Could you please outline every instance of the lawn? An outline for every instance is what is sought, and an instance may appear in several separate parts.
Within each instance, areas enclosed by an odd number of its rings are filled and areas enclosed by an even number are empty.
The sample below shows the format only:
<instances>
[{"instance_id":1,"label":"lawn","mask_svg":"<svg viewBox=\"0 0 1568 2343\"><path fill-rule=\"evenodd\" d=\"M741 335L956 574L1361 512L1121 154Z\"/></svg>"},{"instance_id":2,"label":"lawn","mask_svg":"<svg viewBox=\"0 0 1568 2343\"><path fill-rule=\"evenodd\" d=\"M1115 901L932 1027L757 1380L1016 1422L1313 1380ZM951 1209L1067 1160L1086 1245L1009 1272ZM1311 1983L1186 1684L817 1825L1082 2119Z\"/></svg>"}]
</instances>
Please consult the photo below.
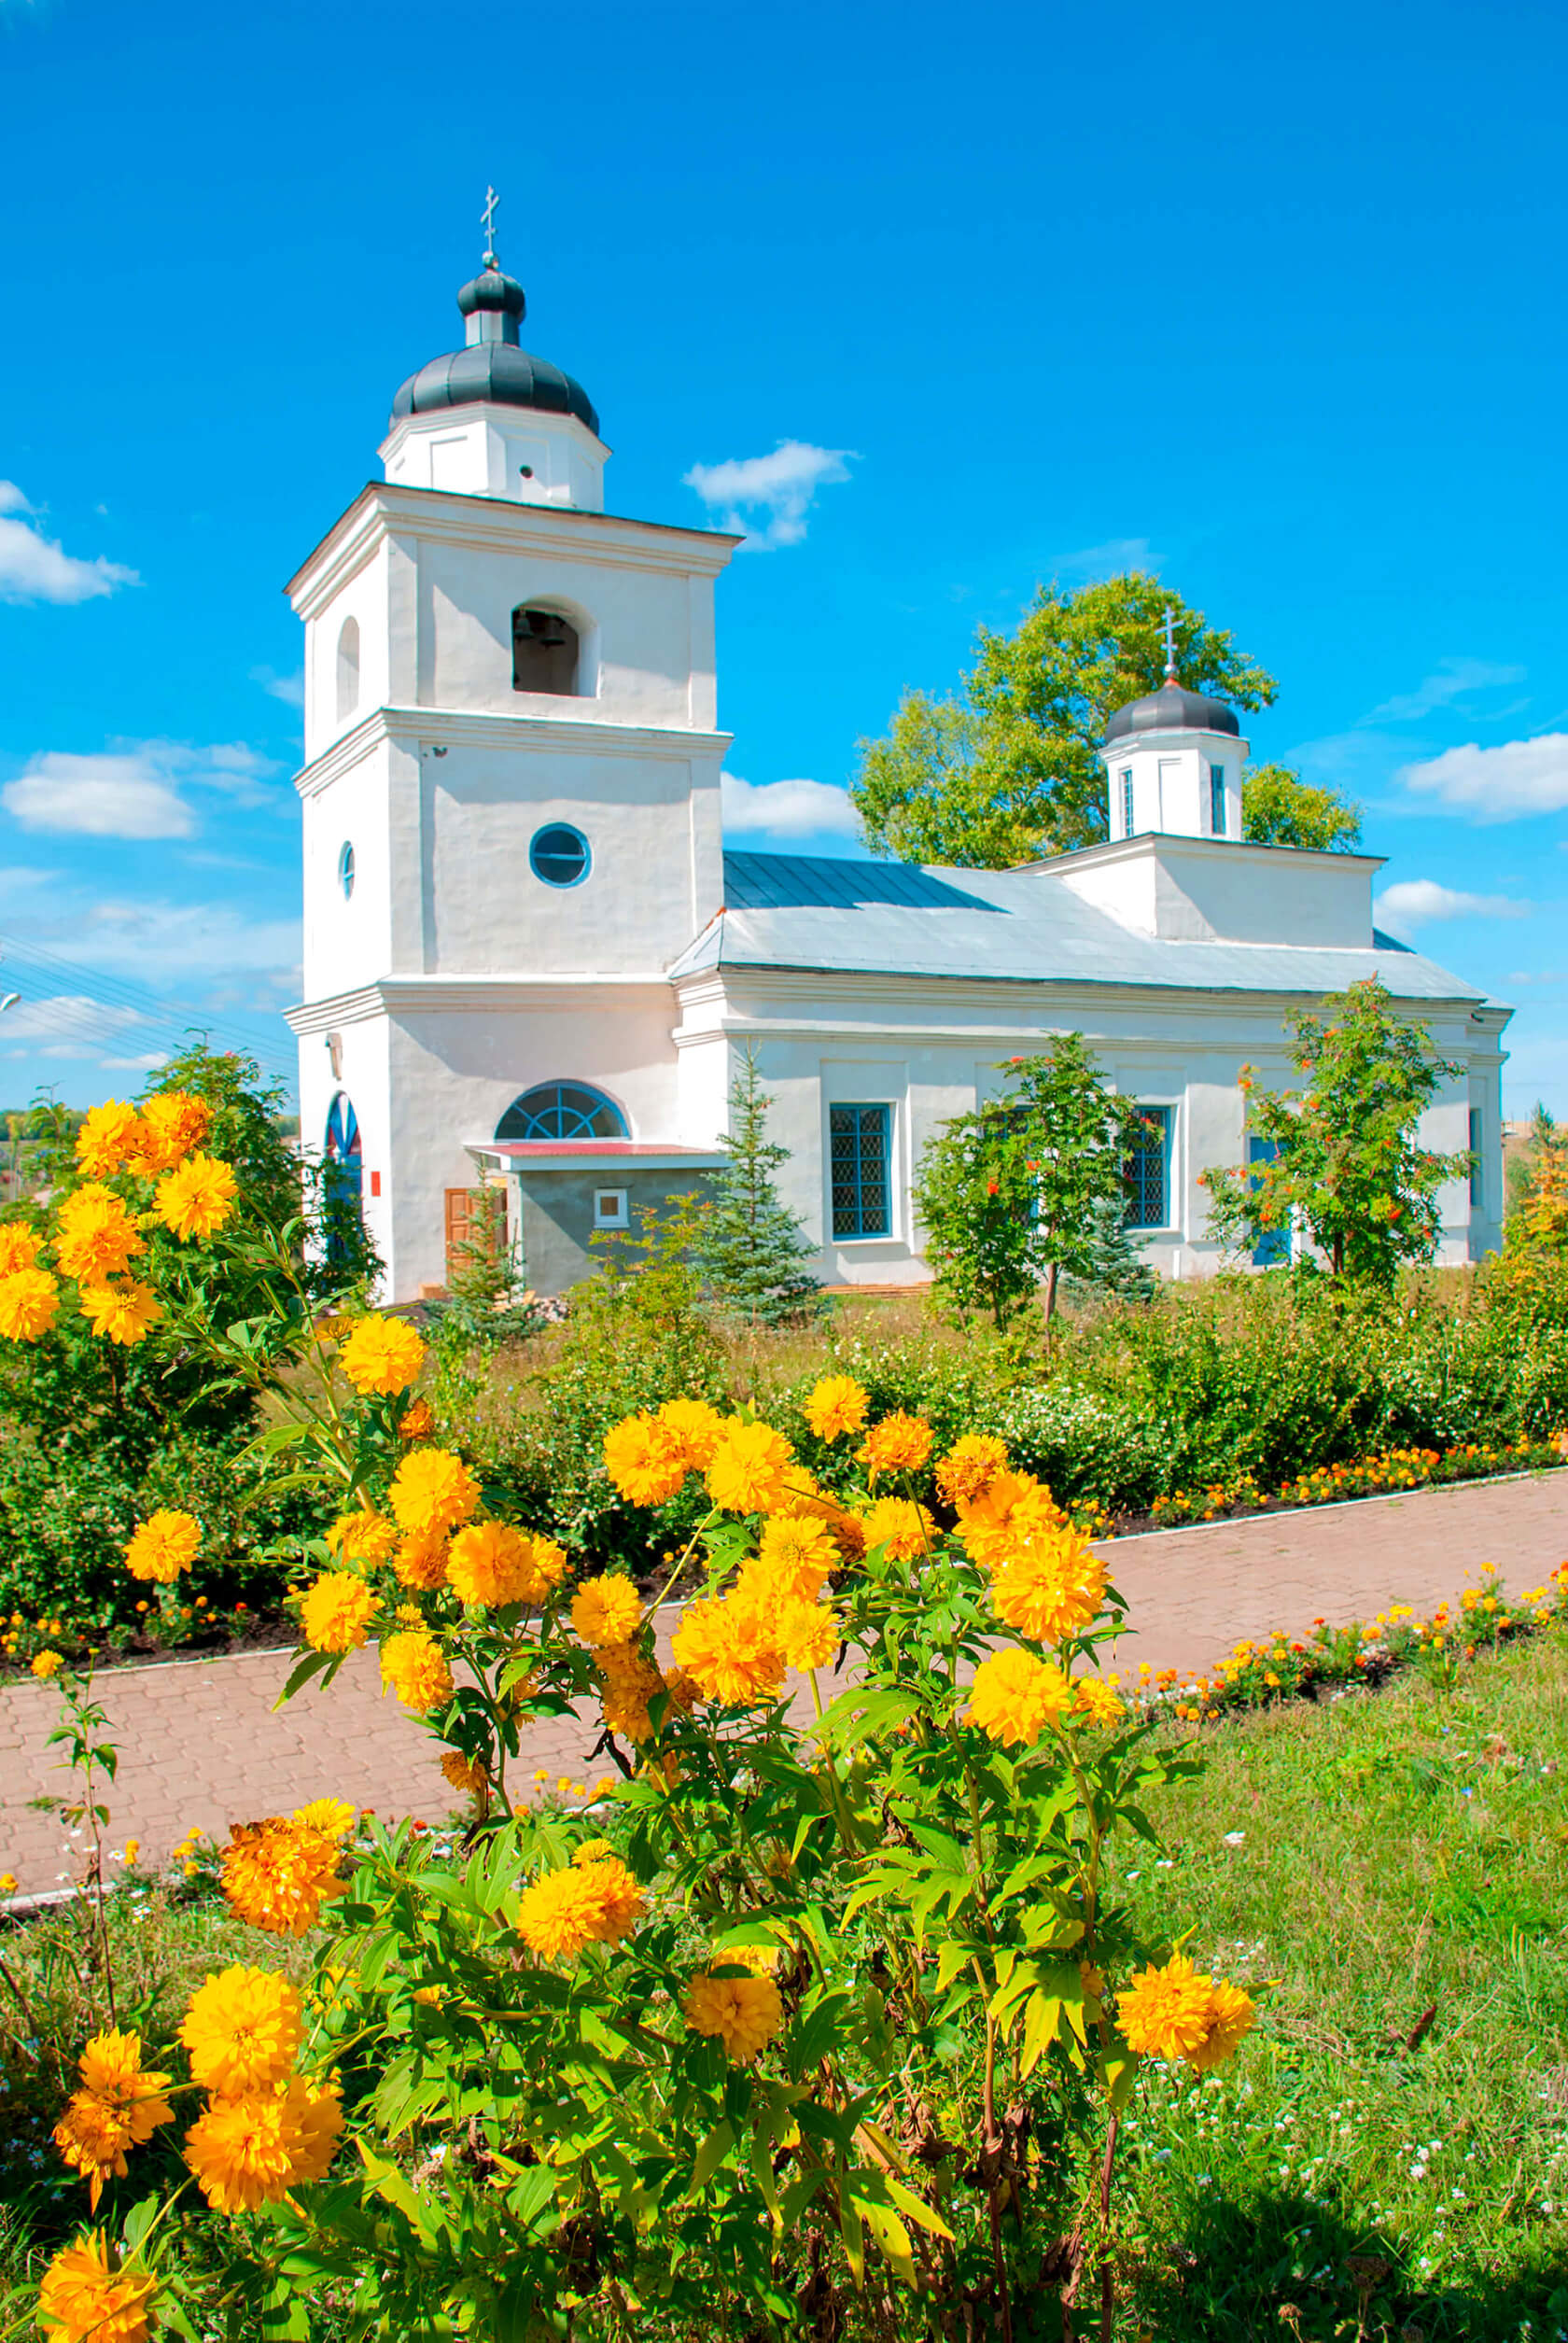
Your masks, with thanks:
<instances>
[{"instance_id":1,"label":"lawn","mask_svg":"<svg viewBox=\"0 0 1568 2343\"><path fill-rule=\"evenodd\" d=\"M1390 1686L1225 1721L1203 1735L1207 1772L1163 1794L1152 1816L1169 1842L1163 1858L1129 1851L1120 1883L1153 1946L1197 1921L1190 1950L1257 1993L1262 2019L1234 2064L1196 2083L1186 2071L1149 2067L1122 2128L1121 2343L1357 2336L1401 2343L1560 2336L1568 2327L1568 1957L1558 1923L1568 1881L1568 1641L1553 1630L1468 1666L1447 1693L1410 1670ZM1 2284L20 2282L83 2208L83 2192L56 2164L46 2137L84 2029L80 1943L69 1914L56 1913L0 1935L0 1956L32 2010L40 2042L0 1986ZM151 1887L112 1903L123 2001L158 2037L205 1969L237 1958L274 1966L305 1951L244 1929L202 1885L188 1893Z\"/></svg>"}]
</instances>

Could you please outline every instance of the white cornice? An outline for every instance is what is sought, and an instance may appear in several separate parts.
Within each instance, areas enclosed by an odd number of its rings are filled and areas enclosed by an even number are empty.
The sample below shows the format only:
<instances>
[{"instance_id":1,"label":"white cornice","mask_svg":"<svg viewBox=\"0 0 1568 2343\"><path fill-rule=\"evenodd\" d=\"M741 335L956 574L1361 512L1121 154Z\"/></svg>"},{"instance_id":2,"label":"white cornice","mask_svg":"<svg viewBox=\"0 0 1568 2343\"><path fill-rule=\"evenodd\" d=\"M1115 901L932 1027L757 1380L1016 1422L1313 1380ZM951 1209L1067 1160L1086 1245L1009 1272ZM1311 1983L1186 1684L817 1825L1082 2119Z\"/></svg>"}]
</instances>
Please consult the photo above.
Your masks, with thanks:
<instances>
[{"instance_id":1,"label":"white cornice","mask_svg":"<svg viewBox=\"0 0 1568 2343\"><path fill-rule=\"evenodd\" d=\"M1265 855L1304 864L1375 872L1384 866L1387 857L1267 845L1253 841L1174 833L1141 832L1129 838L1106 841L1015 867L1015 872L1043 877L1121 863L1145 860L1174 848L1186 857L1218 862L1239 855Z\"/></svg>"},{"instance_id":2,"label":"white cornice","mask_svg":"<svg viewBox=\"0 0 1568 2343\"><path fill-rule=\"evenodd\" d=\"M385 740L405 747L435 745L549 752L563 750L684 763L699 757L722 757L735 737L726 733L692 729L631 725L613 722L444 709L384 707L373 710L294 777L296 789L302 798L315 795L359 764L367 753Z\"/></svg>"},{"instance_id":3,"label":"white cornice","mask_svg":"<svg viewBox=\"0 0 1568 2343\"><path fill-rule=\"evenodd\" d=\"M484 551L559 556L623 570L637 568L713 577L725 567L740 539L732 534L684 528L611 514L384 483L370 483L326 535L283 589L302 619L315 617L385 537L398 534Z\"/></svg>"},{"instance_id":4,"label":"white cornice","mask_svg":"<svg viewBox=\"0 0 1568 2343\"><path fill-rule=\"evenodd\" d=\"M511 974L474 975L385 975L370 985L291 1007L283 1013L296 1035L321 1032L342 1024L422 1014L550 1012L591 1008L604 1012L640 1010L663 1001L673 1008L672 988L663 975L632 975L618 974L555 976Z\"/></svg>"}]
</instances>

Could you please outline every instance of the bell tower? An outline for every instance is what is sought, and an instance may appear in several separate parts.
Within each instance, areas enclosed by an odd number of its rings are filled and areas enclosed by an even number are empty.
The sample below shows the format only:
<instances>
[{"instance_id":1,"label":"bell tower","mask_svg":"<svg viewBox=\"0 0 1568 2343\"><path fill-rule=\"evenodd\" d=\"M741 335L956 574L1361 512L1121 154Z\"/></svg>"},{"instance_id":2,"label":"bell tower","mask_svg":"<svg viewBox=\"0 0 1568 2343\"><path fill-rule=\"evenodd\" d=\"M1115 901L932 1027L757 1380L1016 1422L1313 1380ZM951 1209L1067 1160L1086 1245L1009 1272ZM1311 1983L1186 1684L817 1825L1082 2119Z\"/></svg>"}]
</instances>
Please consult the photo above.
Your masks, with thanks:
<instances>
[{"instance_id":1,"label":"bell tower","mask_svg":"<svg viewBox=\"0 0 1568 2343\"><path fill-rule=\"evenodd\" d=\"M1166 672L1161 688L1115 711L1108 723L1100 752L1107 770L1109 838L1115 843L1143 834L1241 840L1242 775L1250 745L1240 737L1238 717L1225 703L1182 687L1176 673L1173 610L1165 612Z\"/></svg>"}]
</instances>

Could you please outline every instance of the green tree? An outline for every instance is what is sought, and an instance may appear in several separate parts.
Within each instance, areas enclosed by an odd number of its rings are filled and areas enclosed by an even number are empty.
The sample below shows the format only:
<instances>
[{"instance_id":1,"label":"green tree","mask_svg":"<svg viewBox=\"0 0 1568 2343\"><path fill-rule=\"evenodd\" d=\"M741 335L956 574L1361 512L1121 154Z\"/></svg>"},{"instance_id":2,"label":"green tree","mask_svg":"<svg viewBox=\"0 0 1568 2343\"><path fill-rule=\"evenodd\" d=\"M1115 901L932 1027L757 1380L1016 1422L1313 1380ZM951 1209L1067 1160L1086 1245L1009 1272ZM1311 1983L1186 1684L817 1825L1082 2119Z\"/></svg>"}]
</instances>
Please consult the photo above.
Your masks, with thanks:
<instances>
[{"instance_id":1,"label":"green tree","mask_svg":"<svg viewBox=\"0 0 1568 2343\"><path fill-rule=\"evenodd\" d=\"M1297 772L1281 764L1267 764L1246 771L1243 782L1243 836L1248 842L1326 851L1355 851L1361 844L1362 807L1328 788L1304 783Z\"/></svg>"},{"instance_id":2,"label":"green tree","mask_svg":"<svg viewBox=\"0 0 1568 2343\"><path fill-rule=\"evenodd\" d=\"M1127 1162L1145 1126L1137 1103L1109 1089L1080 1032L1058 1034L1042 1052L1003 1064L1008 1086L1001 1097L950 1121L924 1150L916 1184L917 1212L927 1232L925 1252L939 1291L963 1313L984 1306L1002 1328L1040 1285L1047 1327L1055 1317L1061 1274L1097 1283L1107 1266L1107 1211L1120 1216L1125 1209Z\"/></svg>"},{"instance_id":3,"label":"green tree","mask_svg":"<svg viewBox=\"0 0 1568 2343\"><path fill-rule=\"evenodd\" d=\"M772 1324L815 1312L820 1304L821 1283L804 1264L811 1249L799 1223L779 1200L773 1176L791 1151L766 1138L766 1112L775 1101L761 1089L754 1054L748 1048L730 1093L731 1130L721 1141L729 1160L714 1179L697 1230L694 1263L713 1301L752 1323Z\"/></svg>"},{"instance_id":4,"label":"green tree","mask_svg":"<svg viewBox=\"0 0 1568 2343\"><path fill-rule=\"evenodd\" d=\"M873 851L908 861L1000 869L1098 842L1106 835L1105 782L1098 746L1114 709L1158 687L1165 673L1164 612L1173 610L1177 667L1184 684L1249 709L1271 705L1278 688L1272 677L1152 574L1131 572L1073 591L1042 586L1015 635L980 629L976 661L958 697L907 693L884 740L861 742L861 766L849 792Z\"/></svg>"},{"instance_id":5,"label":"green tree","mask_svg":"<svg viewBox=\"0 0 1568 2343\"><path fill-rule=\"evenodd\" d=\"M1248 1128L1273 1150L1271 1160L1200 1174L1211 1196L1211 1226L1222 1243L1236 1252L1249 1252L1269 1233L1296 1228L1327 1259L1333 1274L1390 1287L1401 1263L1432 1259L1440 1229L1435 1195L1445 1182L1469 1172L1469 1151L1444 1155L1420 1145L1417 1135L1420 1117L1444 1082L1461 1075L1463 1067L1435 1055L1426 1028L1395 1013L1388 989L1373 976L1325 1001L1323 1016L1298 1012L1286 1021L1295 1062L1306 1080L1301 1089L1251 1094ZM1242 1067L1242 1091L1254 1093L1253 1070Z\"/></svg>"},{"instance_id":6,"label":"green tree","mask_svg":"<svg viewBox=\"0 0 1568 2343\"><path fill-rule=\"evenodd\" d=\"M1507 1238L1511 1249L1561 1255L1568 1251L1568 1134L1540 1101L1532 1117L1526 1150L1509 1164Z\"/></svg>"}]
</instances>

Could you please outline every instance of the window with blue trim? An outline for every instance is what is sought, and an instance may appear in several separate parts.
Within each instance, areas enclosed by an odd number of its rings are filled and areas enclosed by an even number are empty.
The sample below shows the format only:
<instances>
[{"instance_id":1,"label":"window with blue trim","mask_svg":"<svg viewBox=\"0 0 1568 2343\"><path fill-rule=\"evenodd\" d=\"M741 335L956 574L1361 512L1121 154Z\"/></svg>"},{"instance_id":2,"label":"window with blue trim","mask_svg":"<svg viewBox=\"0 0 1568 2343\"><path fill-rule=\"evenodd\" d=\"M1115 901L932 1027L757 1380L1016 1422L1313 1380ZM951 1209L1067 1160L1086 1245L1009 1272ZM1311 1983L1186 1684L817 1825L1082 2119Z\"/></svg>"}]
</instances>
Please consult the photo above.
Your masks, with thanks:
<instances>
[{"instance_id":1,"label":"window with blue trim","mask_svg":"<svg viewBox=\"0 0 1568 2343\"><path fill-rule=\"evenodd\" d=\"M1263 1229L1253 1250L1252 1258L1255 1267L1264 1268L1288 1265L1292 1256L1292 1242L1290 1227ZM1267 1164L1277 1159L1279 1149L1277 1141L1249 1133L1248 1157L1250 1166ZM1248 1183L1254 1192L1260 1184L1254 1173Z\"/></svg>"},{"instance_id":2,"label":"window with blue trim","mask_svg":"<svg viewBox=\"0 0 1568 2343\"><path fill-rule=\"evenodd\" d=\"M1133 774L1131 769L1124 769L1121 775L1123 834L1127 836L1133 835L1134 799Z\"/></svg>"},{"instance_id":3,"label":"window with blue trim","mask_svg":"<svg viewBox=\"0 0 1568 2343\"><path fill-rule=\"evenodd\" d=\"M624 1138L630 1135L623 1114L612 1101L586 1085L567 1083L541 1085L514 1100L499 1121L495 1135L497 1141L547 1141Z\"/></svg>"},{"instance_id":4,"label":"window with blue trim","mask_svg":"<svg viewBox=\"0 0 1568 2343\"><path fill-rule=\"evenodd\" d=\"M568 889L581 882L587 877L591 864L590 846L582 834L572 825L553 822L537 831L529 846L529 863L534 875L548 886Z\"/></svg>"},{"instance_id":5,"label":"window with blue trim","mask_svg":"<svg viewBox=\"0 0 1568 2343\"><path fill-rule=\"evenodd\" d=\"M1128 1191L1124 1222L1130 1228L1160 1228L1169 1226L1169 1162L1173 1110L1168 1106L1141 1106L1144 1132L1125 1163L1125 1174Z\"/></svg>"},{"instance_id":6,"label":"window with blue trim","mask_svg":"<svg viewBox=\"0 0 1568 2343\"><path fill-rule=\"evenodd\" d=\"M352 1228L360 1220L362 1193L362 1143L356 1113L348 1095L339 1091L331 1102L325 1131L322 1192L326 1257L334 1266L348 1260L352 1250Z\"/></svg>"},{"instance_id":7,"label":"window with blue trim","mask_svg":"<svg viewBox=\"0 0 1568 2343\"><path fill-rule=\"evenodd\" d=\"M830 1165L833 1234L835 1239L884 1237L891 1233L890 1193L890 1106L887 1104L836 1104L830 1107Z\"/></svg>"},{"instance_id":8,"label":"window with blue trim","mask_svg":"<svg viewBox=\"0 0 1568 2343\"><path fill-rule=\"evenodd\" d=\"M1211 824L1212 835L1225 835L1225 768L1221 765L1211 765L1210 769L1211 812Z\"/></svg>"}]
</instances>

